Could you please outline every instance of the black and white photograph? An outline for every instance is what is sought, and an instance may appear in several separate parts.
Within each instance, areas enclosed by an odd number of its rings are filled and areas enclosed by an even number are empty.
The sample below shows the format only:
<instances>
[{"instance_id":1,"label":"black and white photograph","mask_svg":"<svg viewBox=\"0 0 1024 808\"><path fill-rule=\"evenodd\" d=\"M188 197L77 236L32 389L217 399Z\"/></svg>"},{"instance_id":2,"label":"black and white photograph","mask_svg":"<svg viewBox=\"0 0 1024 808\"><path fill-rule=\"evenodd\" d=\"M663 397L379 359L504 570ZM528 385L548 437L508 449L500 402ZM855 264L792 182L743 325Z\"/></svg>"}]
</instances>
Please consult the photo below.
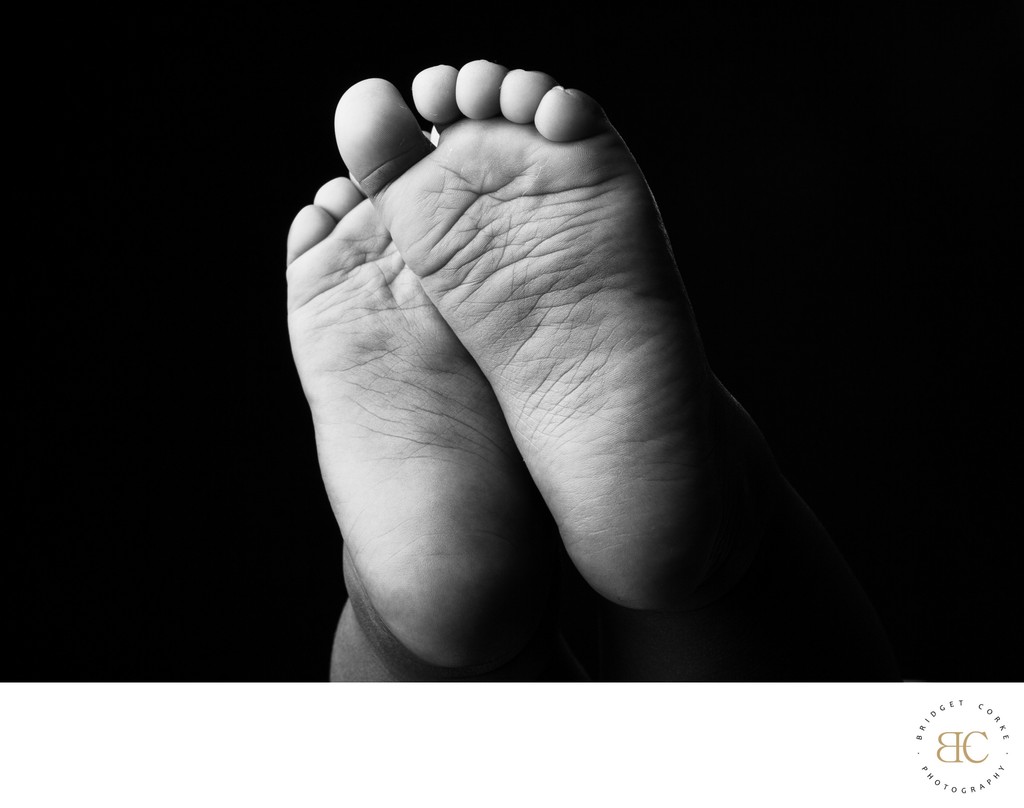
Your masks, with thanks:
<instances>
[{"instance_id":1,"label":"black and white photograph","mask_svg":"<svg viewBox=\"0 0 1024 808\"><path fill-rule=\"evenodd\" d=\"M1020 621L1019 296L1014 290L1023 266L1021 177L1024 13L1020 3L917 4L435 5L32 10L9 34L24 49L11 75L12 263L13 520L6 573L4 697L89 684L117 694L142 685L322 685L322 696L502 701L510 683L584 699L659 682L658 704L702 699L703 686L830 685L837 709L858 686L1020 682L1015 645Z\"/></svg>"}]
</instances>

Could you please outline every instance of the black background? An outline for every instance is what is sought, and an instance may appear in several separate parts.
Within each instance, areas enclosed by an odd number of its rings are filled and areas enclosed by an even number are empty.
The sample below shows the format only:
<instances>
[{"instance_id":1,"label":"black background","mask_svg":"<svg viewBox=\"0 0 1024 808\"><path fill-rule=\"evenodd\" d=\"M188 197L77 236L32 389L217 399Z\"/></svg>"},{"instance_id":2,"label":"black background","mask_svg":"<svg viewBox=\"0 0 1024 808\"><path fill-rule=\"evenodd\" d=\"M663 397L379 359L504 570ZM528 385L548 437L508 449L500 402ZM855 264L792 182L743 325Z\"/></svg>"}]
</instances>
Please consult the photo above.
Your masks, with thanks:
<instances>
[{"instance_id":1,"label":"black background","mask_svg":"<svg viewBox=\"0 0 1024 808\"><path fill-rule=\"evenodd\" d=\"M14 680L314 680L326 678L332 633L344 599L339 538L320 482L309 417L290 357L285 318L284 240L292 216L341 166L333 141L333 107L348 84L376 74L406 88L421 67L483 58L546 72L597 97L634 152L658 200L700 323L713 368L759 422L787 474L830 531L879 609L909 680L1020 680L1007 652L1018 630L1020 513L1018 295L1014 290L1022 269L1020 176L1021 16L1019 5L826 5L811 14L768 3L657 13L634 4L591 3L566 10L522 4L408 10L392 4L353 8L185 13L158 7L134 17L38 12L9 32L20 53L8 104L10 196L18 213L8 244L9 365L14 506L8 549L4 678Z\"/></svg>"}]
</instances>

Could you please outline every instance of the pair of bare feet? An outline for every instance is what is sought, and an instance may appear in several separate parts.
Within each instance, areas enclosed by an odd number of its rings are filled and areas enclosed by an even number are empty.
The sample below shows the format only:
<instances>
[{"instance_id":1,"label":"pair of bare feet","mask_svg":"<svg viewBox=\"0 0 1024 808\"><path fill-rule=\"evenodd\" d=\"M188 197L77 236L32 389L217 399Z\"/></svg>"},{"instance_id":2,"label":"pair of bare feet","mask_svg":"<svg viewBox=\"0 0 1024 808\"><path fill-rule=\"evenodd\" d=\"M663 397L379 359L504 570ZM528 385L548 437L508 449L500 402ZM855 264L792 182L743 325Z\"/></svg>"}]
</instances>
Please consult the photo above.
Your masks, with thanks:
<instances>
[{"instance_id":1,"label":"pair of bare feet","mask_svg":"<svg viewBox=\"0 0 1024 808\"><path fill-rule=\"evenodd\" d=\"M436 130L429 136L392 84L374 78L351 87L339 102L335 124L339 149L352 178L328 181L292 223L288 245L289 326L295 360L311 407L323 477L352 562L383 622L404 646L431 665L468 666L523 644L542 607L551 558L544 518L549 511L569 556L587 582L605 599L633 610L682 610L729 577L730 561L747 557L758 530L723 531L723 513L746 506L743 459L751 439L727 425L744 417L712 375L654 200L636 163L598 105L585 94L561 88L548 76L477 61L457 70L443 65L423 71L411 87L414 106Z\"/></svg>"}]
</instances>

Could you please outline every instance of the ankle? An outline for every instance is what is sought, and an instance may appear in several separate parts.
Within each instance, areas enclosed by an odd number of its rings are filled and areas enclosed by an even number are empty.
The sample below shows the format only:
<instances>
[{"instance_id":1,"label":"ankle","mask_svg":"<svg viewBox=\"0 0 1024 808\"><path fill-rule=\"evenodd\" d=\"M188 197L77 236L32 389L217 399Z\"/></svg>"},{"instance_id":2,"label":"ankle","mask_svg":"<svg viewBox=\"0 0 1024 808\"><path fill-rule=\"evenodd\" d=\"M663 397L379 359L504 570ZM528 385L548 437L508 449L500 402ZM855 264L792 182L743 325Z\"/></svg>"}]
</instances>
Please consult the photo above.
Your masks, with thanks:
<instances>
[{"instance_id":1,"label":"ankle","mask_svg":"<svg viewBox=\"0 0 1024 808\"><path fill-rule=\"evenodd\" d=\"M782 479L766 441L751 417L715 377L713 384L712 424L715 436L719 484L721 492L721 515L701 582L678 607L679 612L702 608L725 596L740 581L751 565L764 535Z\"/></svg>"},{"instance_id":2,"label":"ankle","mask_svg":"<svg viewBox=\"0 0 1024 808\"><path fill-rule=\"evenodd\" d=\"M405 650L410 660L442 668L491 667L511 659L526 647L544 620L552 583L548 570L538 560L524 558L521 549L501 557L498 553L477 557L394 557L368 571L358 570L346 548L345 559L346 581L351 599L359 614L376 625L363 627L390 638L391 644Z\"/></svg>"}]
</instances>

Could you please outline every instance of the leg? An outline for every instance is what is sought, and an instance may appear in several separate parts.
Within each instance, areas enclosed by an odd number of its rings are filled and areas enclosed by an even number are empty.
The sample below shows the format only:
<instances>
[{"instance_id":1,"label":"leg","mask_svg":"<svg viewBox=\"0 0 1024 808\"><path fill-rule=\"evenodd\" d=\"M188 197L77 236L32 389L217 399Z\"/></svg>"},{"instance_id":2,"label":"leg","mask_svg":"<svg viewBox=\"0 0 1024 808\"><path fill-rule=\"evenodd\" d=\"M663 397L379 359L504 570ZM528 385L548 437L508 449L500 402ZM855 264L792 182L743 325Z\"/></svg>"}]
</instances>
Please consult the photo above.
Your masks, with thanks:
<instances>
[{"instance_id":1,"label":"leg","mask_svg":"<svg viewBox=\"0 0 1024 808\"><path fill-rule=\"evenodd\" d=\"M752 547L752 558L740 562L747 571L738 577L726 571L719 578L725 586L717 586L712 576L706 598L685 611L632 611L607 602L602 609L601 679L620 681L882 681L900 679L896 662L874 610L820 523L779 471L762 438L745 412L733 402L728 439L736 445L734 468L744 479L745 502L739 502L729 528L757 534L756 543L740 542Z\"/></svg>"}]
</instances>

